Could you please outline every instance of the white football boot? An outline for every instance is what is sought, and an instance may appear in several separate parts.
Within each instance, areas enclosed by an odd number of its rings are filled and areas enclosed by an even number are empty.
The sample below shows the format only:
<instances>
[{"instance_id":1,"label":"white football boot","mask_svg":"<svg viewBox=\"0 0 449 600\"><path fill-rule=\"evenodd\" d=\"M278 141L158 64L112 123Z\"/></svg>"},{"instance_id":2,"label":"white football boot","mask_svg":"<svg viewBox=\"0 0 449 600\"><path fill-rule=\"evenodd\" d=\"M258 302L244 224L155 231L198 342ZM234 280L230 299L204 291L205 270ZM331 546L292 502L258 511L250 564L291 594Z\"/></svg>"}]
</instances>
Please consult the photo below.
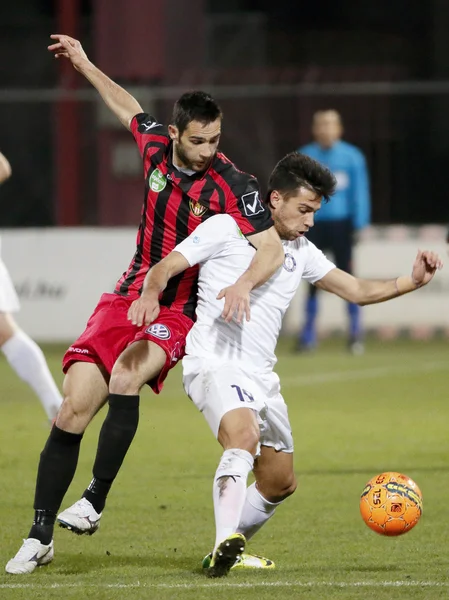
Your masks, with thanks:
<instances>
[{"instance_id":1,"label":"white football boot","mask_svg":"<svg viewBox=\"0 0 449 600\"><path fill-rule=\"evenodd\" d=\"M42 544L39 540L33 538L29 538L24 540L21 547L15 556L6 565L5 569L7 573L14 574L25 574L32 573L36 567L47 564L53 560L54 554L53 539L49 545Z\"/></svg>"},{"instance_id":2,"label":"white football boot","mask_svg":"<svg viewBox=\"0 0 449 600\"><path fill-rule=\"evenodd\" d=\"M59 514L57 518L57 521L61 527L65 528L79 535L85 534L90 535L94 534L98 529L100 525L100 521L102 513L97 513L90 502L85 498L81 498L70 507Z\"/></svg>"}]
</instances>

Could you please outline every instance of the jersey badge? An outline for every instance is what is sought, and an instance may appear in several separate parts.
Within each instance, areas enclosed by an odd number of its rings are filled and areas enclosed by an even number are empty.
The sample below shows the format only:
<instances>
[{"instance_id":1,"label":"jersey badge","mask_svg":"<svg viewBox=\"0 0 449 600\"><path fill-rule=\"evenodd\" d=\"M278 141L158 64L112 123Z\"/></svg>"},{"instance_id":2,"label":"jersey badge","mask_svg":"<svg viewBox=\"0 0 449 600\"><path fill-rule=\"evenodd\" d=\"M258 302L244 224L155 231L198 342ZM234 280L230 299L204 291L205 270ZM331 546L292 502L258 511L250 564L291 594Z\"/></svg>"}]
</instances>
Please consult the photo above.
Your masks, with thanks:
<instances>
[{"instance_id":1,"label":"jersey badge","mask_svg":"<svg viewBox=\"0 0 449 600\"><path fill-rule=\"evenodd\" d=\"M284 261L283 266L288 272L293 272L296 268L296 261L292 254L287 253L286 252Z\"/></svg>"},{"instance_id":2,"label":"jersey badge","mask_svg":"<svg viewBox=\"0 0 449 600\"><path fill-rule=\"evenodd\" d=\"M151 190L158 193L162 191L166 187L167 181L164 175L156 168L152 173L149 179L149 186Z\"/></svg>"},{"instance_id":3,"label":"jersey badge","mask_svg":"<svg viewBox=\"0 0 449 600\"><path fill-rule=\"evenodd\" d=\"M190 211L193 215L197 217L201 217L207 210L207 207L204 206L198 202L191 199L189 201L189 205Z\"/></svg>"},{"instance_id":4,"label":"jersey badge","mask_svg":"<svg viewBox=\"0 0 449 600\"><path fill-rule=\"evenodd\" d=\"M255 216L260 213L265 211L264 207L260 200L258 190L242 195L241 200L243 205L244 211L247 217L251 217Z\"/></svg>"},{"instance_id":5,"label":"jersey badge","mask_svg":"<svg viewBox=\"0 0 449 600\"><path fill-rule=\"evenodd\" d=\"M167 326L163 324L158 323L154 323L145 330L145 334L146 333L153 336L163 340L167 340L171 338L171 333Z\"/></svg>"}]
</instances>

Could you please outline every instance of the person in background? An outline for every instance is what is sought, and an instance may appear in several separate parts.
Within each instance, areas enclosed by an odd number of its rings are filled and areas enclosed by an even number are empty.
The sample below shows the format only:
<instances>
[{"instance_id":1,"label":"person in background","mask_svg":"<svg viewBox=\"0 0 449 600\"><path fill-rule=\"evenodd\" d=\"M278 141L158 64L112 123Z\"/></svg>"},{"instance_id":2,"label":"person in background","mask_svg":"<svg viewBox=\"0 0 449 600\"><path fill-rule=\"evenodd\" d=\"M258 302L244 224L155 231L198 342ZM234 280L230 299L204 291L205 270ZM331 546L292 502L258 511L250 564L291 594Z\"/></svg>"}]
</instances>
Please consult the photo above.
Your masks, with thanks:
<instances>
[{"instance_id":1,"label":"person in background","mask_svg":"<svg viewBox=\"0 0 449 600\"><path fill-rule=\"evenodd\" d=\"M368 172L364 155L357 147L342 140L343 130L341 115L335 110L321 110L313 115L312 132L315 141L299 149L300 152L309 156L329 168L337 179L337 189L331 203L323 205L315 218L315 226L308 234L308 239L325 252L331 252L337 268L352 273L352 258L354 242L361 230L369 225L371 207ZM317 288L311 284L305 306L305 319L296 347L297 351L309 351L315 349L317 342L316 324L318 312ZM364 350L359 306L349 302L347 306L349 320L348 349L355 354L361 354Z\"/></svg>"},{"instance_id":2,"label":"person in background","mask_svg":"<svg viewBox=\"0 0 449 600\"><path fill-rule=\"evenodd\" d=\"M41 349L25 332L20 329L13 318L11 313L17 312L20 308L19 300L8 272L2 260L0 258L0 348L8 362L17 375L31 387L39 398L50 422L55 418L62 403L62 398L47 365L46 360ZM11 175L12 171L9 160L0 152L0 184L4 183Z\"/></svg>"}]
</instances>

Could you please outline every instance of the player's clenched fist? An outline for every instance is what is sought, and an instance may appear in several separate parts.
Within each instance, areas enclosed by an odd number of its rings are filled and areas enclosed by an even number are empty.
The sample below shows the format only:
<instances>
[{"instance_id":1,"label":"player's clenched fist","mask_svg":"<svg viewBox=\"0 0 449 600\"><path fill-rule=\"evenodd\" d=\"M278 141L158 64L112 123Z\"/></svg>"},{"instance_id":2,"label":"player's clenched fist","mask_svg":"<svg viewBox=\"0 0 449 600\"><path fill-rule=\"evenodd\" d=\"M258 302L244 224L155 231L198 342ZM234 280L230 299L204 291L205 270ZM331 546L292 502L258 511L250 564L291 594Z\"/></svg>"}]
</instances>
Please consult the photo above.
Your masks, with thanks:
<instances>
[{"instance_id":1,"label":"player's clenched fist","mask_svg":"<svg viewBox=\"0 0 449 600\"><path fill-rule=\"evenodd\" d=\"M54 54L55 58L64 57L68 58L76 69L79 70L84 62L89 60L80 42L69 36L60 34L53 34L49 37L56 42L48 46L48 50Z\"/></svg>"},{"instance_id":2,"label":"player's clenched fist","mask_svg":"<svg viewBox=\"0 0 449 600\"><path fill-rule=\"evenodd\" d=\"M443 267L442 259L436 253L429 251L423 251L419 250L414 263L412 271L412 278L414 283L418 286L425 285L431 281L436 271Z\"/></svg>"}]
</instances>

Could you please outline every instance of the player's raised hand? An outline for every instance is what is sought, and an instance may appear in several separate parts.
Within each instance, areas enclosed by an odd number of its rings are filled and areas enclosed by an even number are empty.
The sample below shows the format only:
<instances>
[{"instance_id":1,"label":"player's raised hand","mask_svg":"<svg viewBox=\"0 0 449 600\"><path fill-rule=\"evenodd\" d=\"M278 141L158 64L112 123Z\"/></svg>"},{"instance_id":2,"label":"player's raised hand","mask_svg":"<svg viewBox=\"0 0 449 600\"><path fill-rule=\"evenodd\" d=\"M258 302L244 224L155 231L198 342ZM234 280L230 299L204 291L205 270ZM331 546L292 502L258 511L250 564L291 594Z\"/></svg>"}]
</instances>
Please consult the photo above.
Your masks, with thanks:
<instances>
[{"instance_id":1,"label":"player's raised hand","mask_svg":"<svg viewBox=\"0 0 449 600\"><path fill-rule=\"evenodd\" d=\"M152 295L146 294L142 294L142 296L134 301L131 305L128 312L128 319L135 325L140 327L144 325L150 325L157 317L159 315L160 309L158 298Z\"/></svg>"},{"instance_id":2,"label":"player's raised hand","mask_svg":"<svg viewBox=\"0 0 449 600\"><path fill-rule=\"evenodd\" d=\"M237 322L242 323L244 315L249 322L250 318L250 287L246 284L238 282L221 290L217 296L218 300L225 298L225 303L222 315L226 322L230 322L235 314Z\"/></svg>"},{"instance_id":3,"label":"player's raised hand","mask_svg":"<svg viewBox=\"0 0 449 600\"><path fill-rule=\"evenodd\" d=\"M48 50L53 53L55 58L65 57L69 59L73 65L75 69L80 70L83 64L88 58L80 42L77 40L69 36L61 34L53 34L49 37L56 42L48 46Z\"/></svg>"},{"instance_id":4,"label":"player's raised hand","mask_svg":"<svg viewBox=\"0 0 449 600\"><path fill-rule=\"evenodd\" d=\"M417 250L418 252L413 265L412 274L413 283L418 286L423 286L430 282L437 270L439 270L443 267L443 263L438 254L434 252Z\"/></svg>"}]
</instances>

